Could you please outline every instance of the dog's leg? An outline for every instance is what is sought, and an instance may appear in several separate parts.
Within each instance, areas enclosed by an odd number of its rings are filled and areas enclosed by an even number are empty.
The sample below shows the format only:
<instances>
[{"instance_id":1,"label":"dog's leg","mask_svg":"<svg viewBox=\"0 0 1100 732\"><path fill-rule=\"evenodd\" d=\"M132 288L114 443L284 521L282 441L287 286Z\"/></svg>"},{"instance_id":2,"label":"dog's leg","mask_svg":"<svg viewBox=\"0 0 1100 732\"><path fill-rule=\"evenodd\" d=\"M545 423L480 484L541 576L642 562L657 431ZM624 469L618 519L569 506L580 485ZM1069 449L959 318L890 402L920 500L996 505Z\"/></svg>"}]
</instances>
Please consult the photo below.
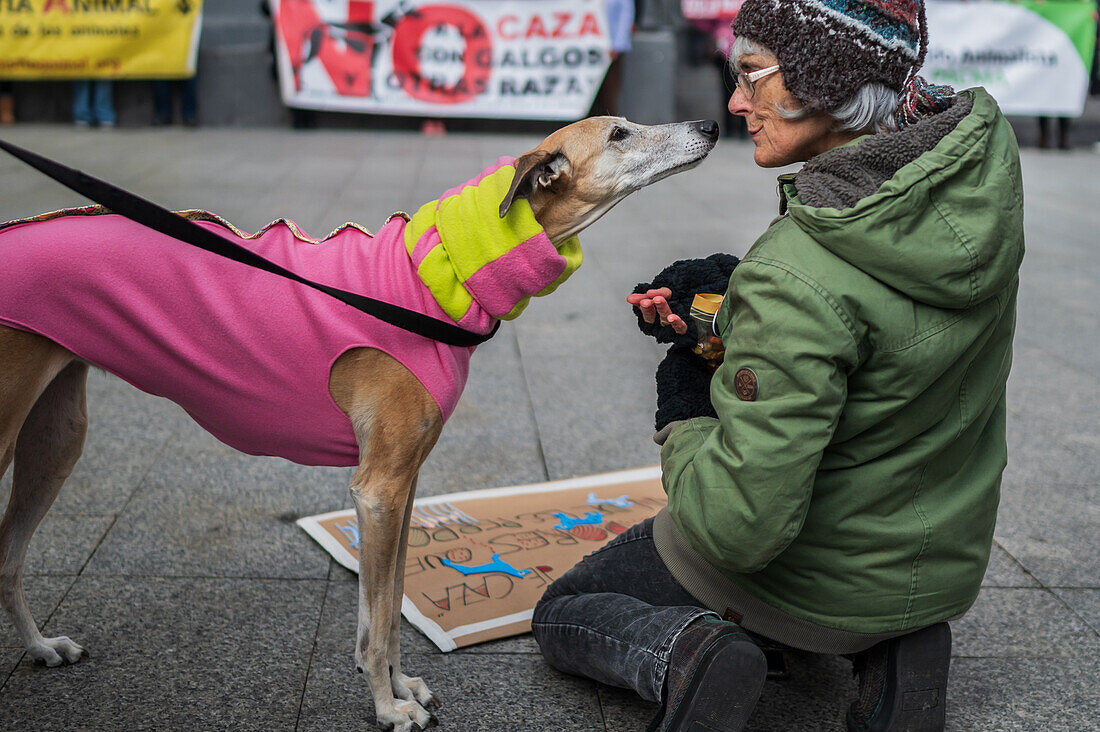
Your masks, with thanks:
<instances>
[{"instance_id":1,"label":"dog's leg","mask_svg":"<svg viewBox=\"0 0 1100 732\"><path fill-rule=\"evenodd\" d=\"M379 351L359 349L343 355L333 367L329 385L334 399L351 420L360 448L360 462L351 487L360 531L359 620L356 643L356 666L369 677L379 726L399 732L414 732L435 723L435 718L424 709L418 697L431 700L431 693L421 681L416 692L409 691L404 676L391 676L391 659L400 657L395 626L399 621L399 597L394 596L398 574L404 571L401 547L418 469L438 437L443 424L436 404L420 383L400 363Z\"/></svg>"},{"instance_id":2,"label":"dog's leg","mask_svg":"<svg viewBox=\"0 0 1100 732\"><path fill-rule=\"evenodd\" d=\"M39 631L26 603L22 585L23 564L27 547L35 530L54 500L81 453L87 426L85 387L88 366L50 343L51 348L40 349L38 359L30 358L22 362L23 387L32 387L30 395L41 392L28 413L17 405L28 394L16 395L10 389L13 382L7 379L0 386L0 401L4 422L0 424L4 469L14 455L14 471L11 494L0 527L0 602L11 619L30 657L51 667L78 661L87 652L67 637L44 638ZM5 345L19 340L31 344L31 339L12 338L8 329L0 339ZM32 389L33 380L41 380L56 373L45 388ZM21 412L26 415L20 426L17 422ZM33 372L26 369L34 363ZM13 427L18 431L13 440Z\"/></svg>"},{"instance_id":3,"label":"dog's leg","mask_svg":"<svg viewBox=\"0 0 1100 732\"><path fill-rule=\"evenodd\" d=\"M391 686L396 697L407 700L413 699L426 708L430 710L440 707L439 703L425 683L420 677L409 677L402 673L399 636L409 528L416 486L415 477L406 507L401 536L398 546L397 571L395 575L394 606L391 625L389 662L391 670Z\"/></svg>"},{"instance_id":4,"label":"dog's leg","mask_svg":"<svg viewBox=\"0 0 1100 732\"><path fill-rule=\"evenodd\" d=\"M356 650L357 667L367 675L374 697L378 723L384 728L394 727L395 732L411 732L427 727L431 721L431 715L415 700L395 698L391 674L391 630L394 619L394 577L400 571L397 563L400 528L411 483L409 477L383 473L353 484L352 490L358 515L360 535L360 608Z\"/></svg>"}]
</instances>

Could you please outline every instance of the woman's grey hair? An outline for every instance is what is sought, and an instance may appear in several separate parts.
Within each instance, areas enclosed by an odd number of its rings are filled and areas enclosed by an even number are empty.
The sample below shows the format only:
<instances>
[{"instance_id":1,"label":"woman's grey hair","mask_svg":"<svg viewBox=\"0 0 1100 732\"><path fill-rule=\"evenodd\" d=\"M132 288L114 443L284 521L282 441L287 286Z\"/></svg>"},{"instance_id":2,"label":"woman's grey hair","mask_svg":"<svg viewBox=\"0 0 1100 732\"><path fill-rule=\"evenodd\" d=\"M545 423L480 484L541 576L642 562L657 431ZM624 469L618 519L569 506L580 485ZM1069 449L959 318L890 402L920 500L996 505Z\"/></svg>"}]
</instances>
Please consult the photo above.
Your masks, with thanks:
<instances>
[{"instance_id":1,"label":"woman's grey hair","mask_svg":"<svg viewBox=\"0 0 1100 732\"><path fill-rule=\"evenodd\" d=\"M845 102L834 109L824 112L836 121L836 131L848 131L866 133L888 132L898 129L894 118L900 100L897 92L878 82L868 82L862 86ZM738 61L744 55L762 55L776 57L773 52L761 45L743 36L737 36L728 57L735 75L740 72ZM776 105L777 112L784 118L793 120L807 116L809 112L801 107L791 108L782 103Z\"/></svg>"}]
</instances>

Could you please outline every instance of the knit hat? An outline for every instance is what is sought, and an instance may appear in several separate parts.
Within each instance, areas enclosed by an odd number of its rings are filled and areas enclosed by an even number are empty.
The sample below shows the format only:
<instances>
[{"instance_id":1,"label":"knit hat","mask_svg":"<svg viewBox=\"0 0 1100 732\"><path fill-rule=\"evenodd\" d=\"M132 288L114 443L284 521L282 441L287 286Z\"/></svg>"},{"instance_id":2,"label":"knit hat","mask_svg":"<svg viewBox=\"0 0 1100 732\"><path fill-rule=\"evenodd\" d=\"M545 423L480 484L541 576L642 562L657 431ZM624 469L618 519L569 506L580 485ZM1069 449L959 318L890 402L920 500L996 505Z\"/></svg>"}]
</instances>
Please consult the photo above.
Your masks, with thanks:
<instances>
[{"instance_id":1,"label":"knit hat","mask_svg":"<svg viewBox=\"0 0 1100 732\"><path fill-rule=\"evenodd\" d=\"M785 86L804 107L811 110L832 110L844 103L865 83L878 82L900 93L913 91L928 96L930 87L923 79L914 82L914 75L924 62L928 37L923 0L745 0L733 25L735 34L759 43L776 54ZM928 102L943 109L949 102L937 97Z\"/></svg>"}]
</instances>

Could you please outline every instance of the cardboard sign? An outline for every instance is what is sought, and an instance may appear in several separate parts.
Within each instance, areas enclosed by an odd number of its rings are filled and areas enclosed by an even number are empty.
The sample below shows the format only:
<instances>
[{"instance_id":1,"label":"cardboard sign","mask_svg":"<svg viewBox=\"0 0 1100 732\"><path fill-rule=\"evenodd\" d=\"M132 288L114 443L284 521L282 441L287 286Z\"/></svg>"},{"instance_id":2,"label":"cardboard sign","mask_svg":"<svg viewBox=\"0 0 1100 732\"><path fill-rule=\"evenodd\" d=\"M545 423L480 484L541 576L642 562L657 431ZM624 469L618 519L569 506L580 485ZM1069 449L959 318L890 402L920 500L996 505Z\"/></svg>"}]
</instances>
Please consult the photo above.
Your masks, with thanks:
<instances>
[{"instance_id":1,"label":"cardboard sign","mask_svg":"<svg viewBox=\"0 0 1100 732\"><path fill-rule=\"evenodd\" d=\"M548 585L588 554L666 505L659 466L553 482L459 493L415 500L410 529L401 614L444 651L529 631L533 608ZM296 522L341 564L356 573L361 545L354 509L303 518Z\"/></svg>"},{"instance_id":2,"label":"cardboard sign","mask_svg":"<svg viewBox=\"0 0 1100 732\"><path fill-rule=\"evenodd\" d=\"M475 117L574 120L586 115L610 62L608 29L603 0L318 0L270 0L276 29L278 65L283 99L288 106L328 110L441 117Z\"/></svg>"}]
</instances>

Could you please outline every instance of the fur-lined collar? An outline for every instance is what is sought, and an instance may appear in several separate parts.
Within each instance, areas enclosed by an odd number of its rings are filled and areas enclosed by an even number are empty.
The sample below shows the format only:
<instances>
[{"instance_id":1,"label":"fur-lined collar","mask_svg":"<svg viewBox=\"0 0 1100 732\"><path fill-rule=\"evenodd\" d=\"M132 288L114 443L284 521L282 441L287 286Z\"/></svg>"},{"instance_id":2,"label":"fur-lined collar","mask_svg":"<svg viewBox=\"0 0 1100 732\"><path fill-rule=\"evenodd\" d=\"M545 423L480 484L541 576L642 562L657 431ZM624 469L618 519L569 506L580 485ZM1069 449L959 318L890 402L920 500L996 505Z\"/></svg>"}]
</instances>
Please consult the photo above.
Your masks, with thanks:
<instances>
[{"instance_id":1,"label":"fur-lined collar","mask_svg":"<svg viewBox=\"0 0 1100 732\"><path fill-rule=\"evenodd\" d=\"M863 198L874 193L899 170L936 146L973 108L973 100L960 94L949 109L894 132L866 136L853 145L848 145L828 151L809 160L795 177L795 186L801 203L815 208L826 207L838 209L850 208Z\"/></svg>"}]
</instances>

